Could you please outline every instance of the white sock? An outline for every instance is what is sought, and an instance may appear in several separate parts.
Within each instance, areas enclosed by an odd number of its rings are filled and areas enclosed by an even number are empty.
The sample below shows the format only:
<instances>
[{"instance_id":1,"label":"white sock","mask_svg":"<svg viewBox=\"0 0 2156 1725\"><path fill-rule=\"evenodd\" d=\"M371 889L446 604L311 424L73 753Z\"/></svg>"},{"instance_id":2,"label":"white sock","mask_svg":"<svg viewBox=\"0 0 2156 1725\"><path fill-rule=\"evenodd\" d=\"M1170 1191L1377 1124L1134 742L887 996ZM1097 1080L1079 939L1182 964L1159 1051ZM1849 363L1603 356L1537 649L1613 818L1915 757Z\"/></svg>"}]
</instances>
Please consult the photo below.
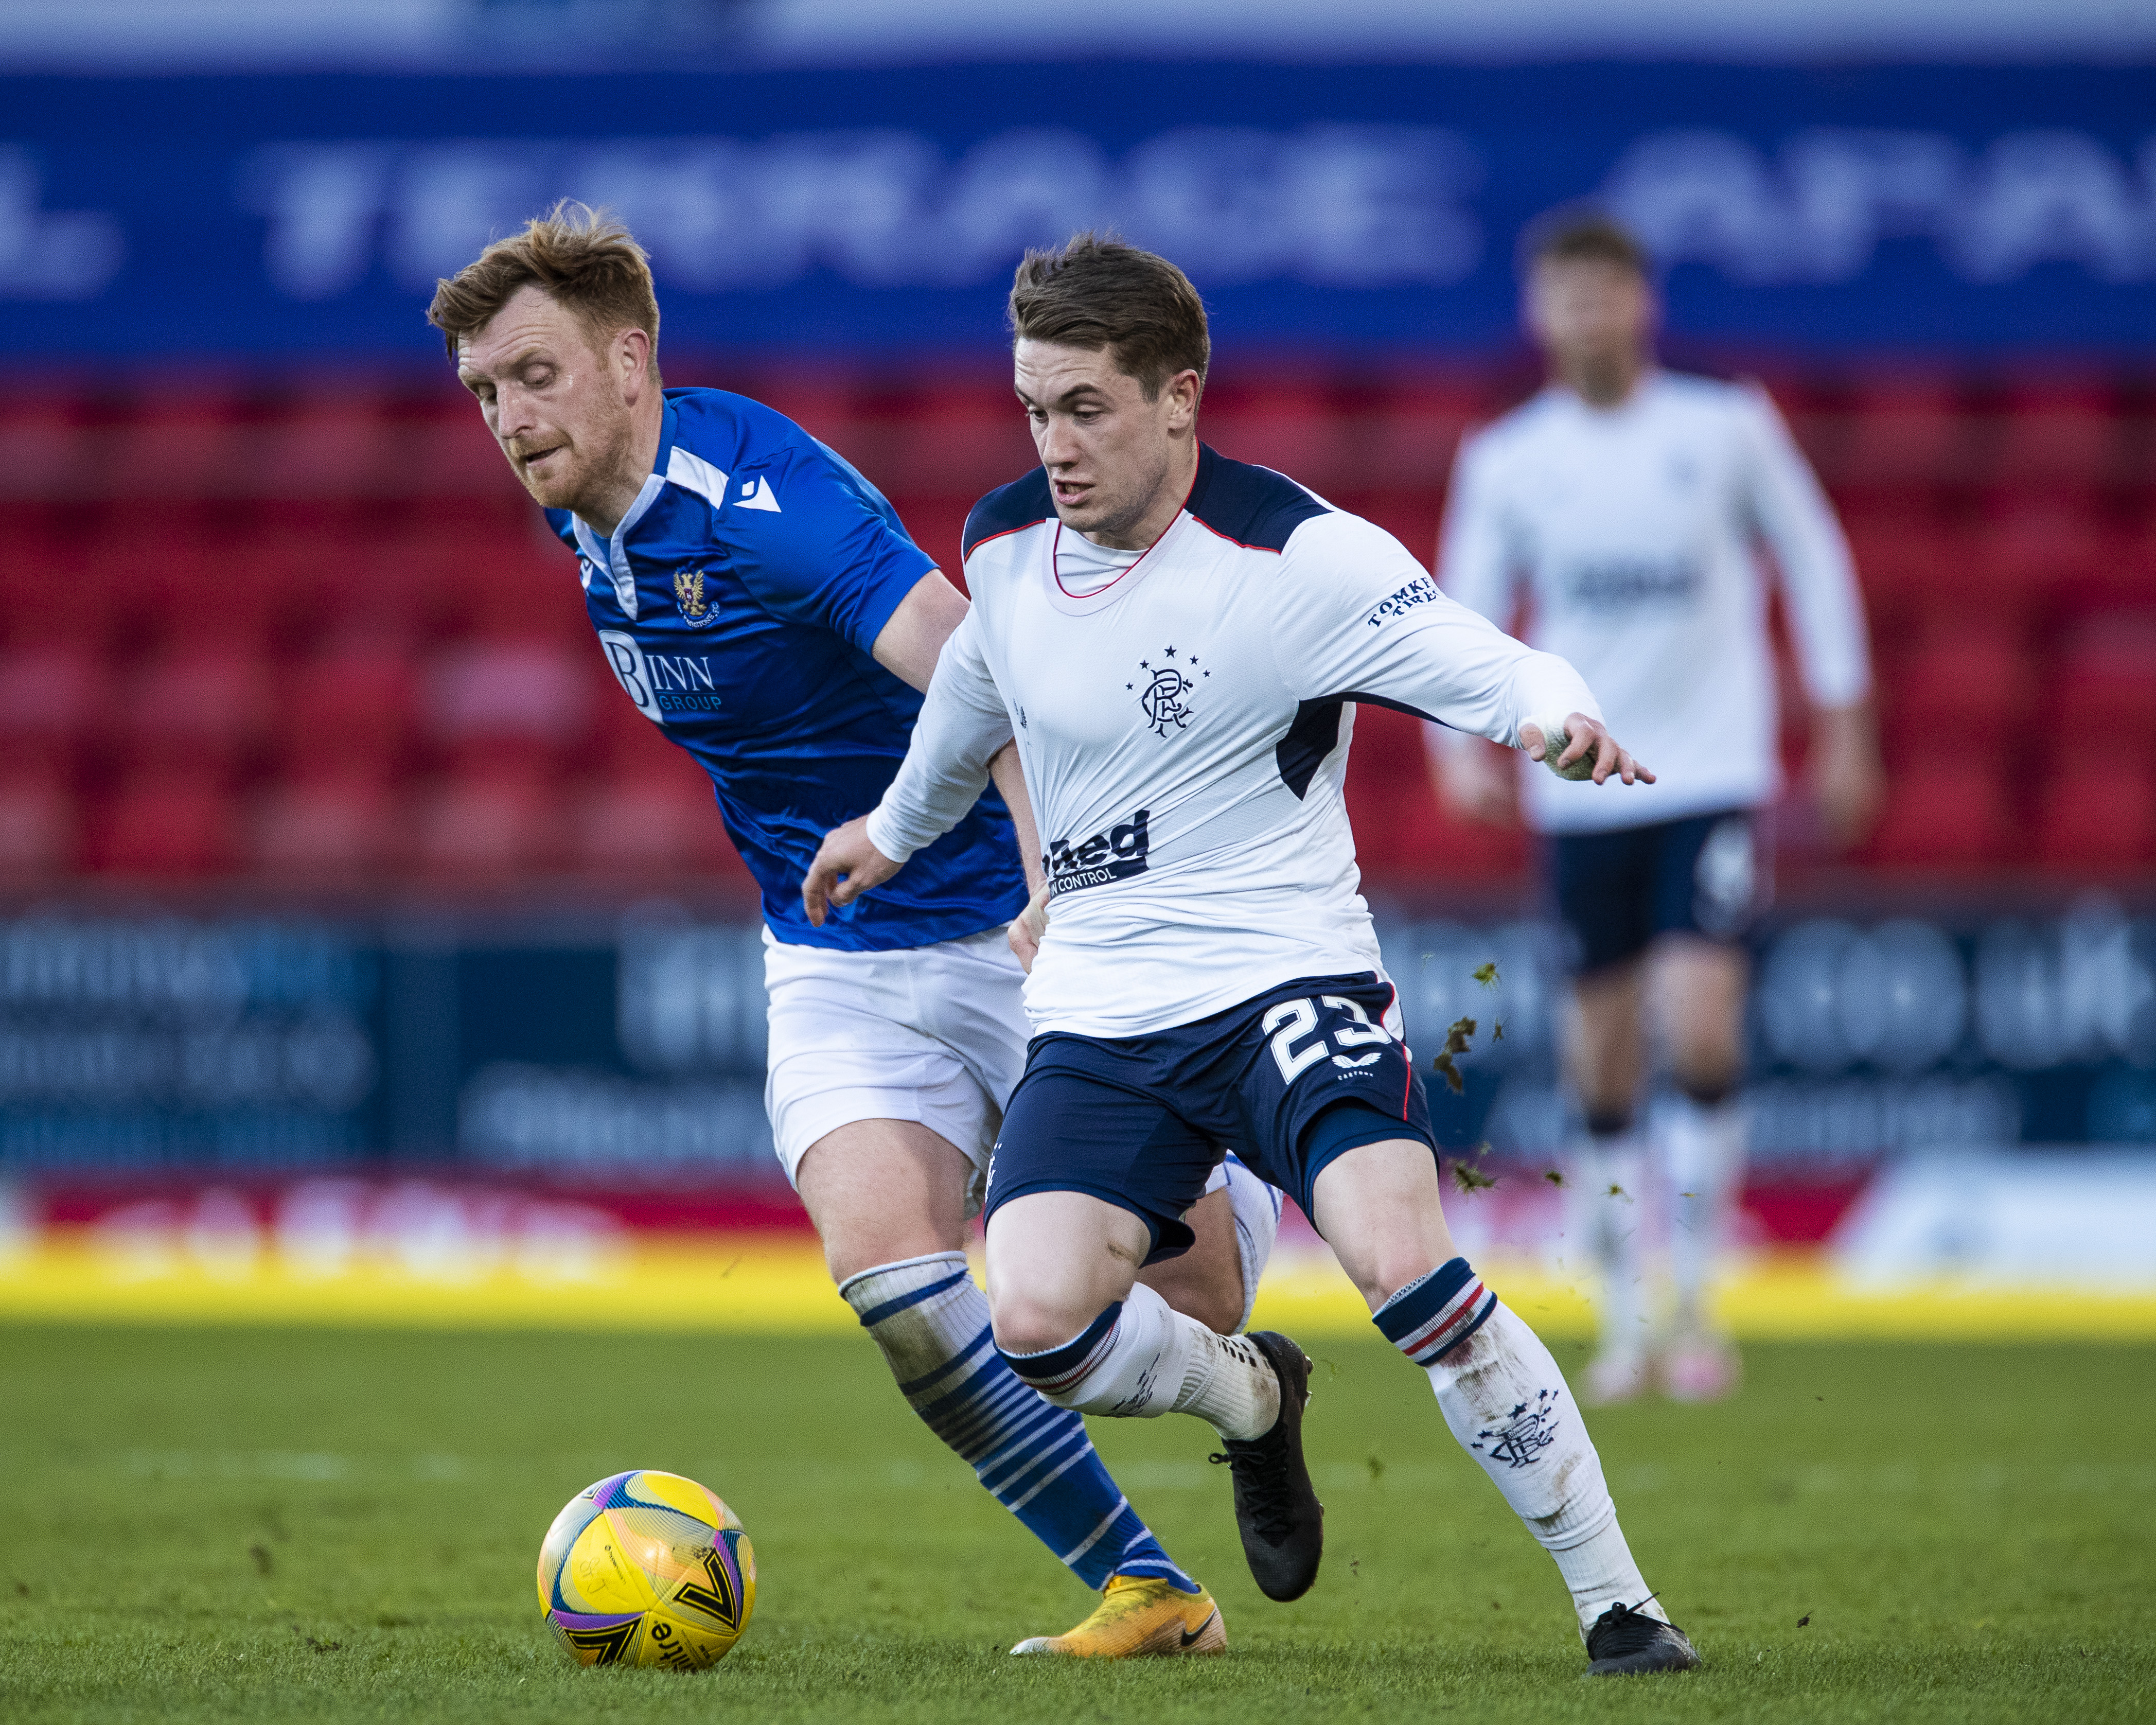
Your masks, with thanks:
<instances>
[{"instance_id":1,"label":"white sock","mask_svg":"<svg viewBox=\"0 0 2156 1725\"><path fill-rule=\"evenodd\" d=\"M1219 1335L1172 1308L1153 1289L1135 1282L1129 1295L1070 1344L1033 1354L1004 1354L1014 1373L1057 1405L1113 1417L1152 1418L1170 1411L1189 1411L1209 1421L1223 1439L1251 1439L1269 1430L1279 1416L1279 1384L1276 1374L1254 1343Z\"/></svg>"},{"instance_id":2,"label":"white sock","mask_svg":"<svg viewBox=\"0 0 2156 1725\"><path fill-rule=\"evenodd\" d=\"M1224 1440L1249 1440L1261 1436L1278 1421L1281 1388L1276 1373L1255 1345L1242 1336L1222 1337L1187 1317L1170 1312L1174 1322L1193 1332L1184 1379L1173 1403L1176 1410L1190 1412L1207 1420Z\"/></svg>"},{"instance_id":3,"label":"white sock","mask_svg":"<svg viewBox=\"0 0 2156 1725\"><path fill-rule=\"evenodd\" d=\"M985 1297L973 1281L965 1254L953 1251L929 1254L876 1266L853 1276L839 1286L839 1293L864 1321L902 1386L940 1369L977 1338L988 1317Z\"/></svg>"},{"instance_id":4,"label":"white sock","mask_svg":"<svg viewBox=\"0 0 2156 1725\"><path fill-rule=\"evenodd\" d=\"M1746 1157L1747 1122L1741 1099L1733 1096L1710 1106L1679 1094L1661 1111L1660 1137L1672 1194L1671 1266L1680 1325L1693 1329L1711 1327L1708 1304L1714 1276L1731 1240Z\"/></svg>"},{"instance_id":5,"label":"white sock","mask_svg":"<svg viewBox=\"0 0 2156 1725\"><path fill-rule=\"evenodd\" d=\"M1645 1144L1635 1132L1603 1137L1583 1133L1574 1150L1569 1230L1596 1267L1601 1282L1600 1332L1604 1352L1620 1357L1643 1356L1649 1344L1645 1242L1649 1209L1646 1187L1648 1162Z\"/></svg>"},{"instance_id":6,"label":"white sock","mask_svg":"<svg viewBox=\"0 0 2156 1725\"><path fill-rule=\"evenodd\" d=\"M1223 1162L1234 1215L1243 1289L1243 1308L1235 1332L1239 1334L1247 1328L1261 1277L1276 1240L1281 1217L1282 1197L1279 1190L1250 1171L1238 1158L1230 1153Z\"/></svg>"},{"instance_id":7,"label":"white sock","mask_svg":"<svg viewBox=\"0 0 2156 1725\"><path fill-rule=\"evenodd\" d=\"M1531 1328L1498 1301L1479 1329L1426 1368L1447 1425L1554 1560L1572 1594L1583 1638L1602 1613L1616 1602L1661 1618L1625 1539L1595 1449L1555 1360Z\"/></svg>"}]
</instances>

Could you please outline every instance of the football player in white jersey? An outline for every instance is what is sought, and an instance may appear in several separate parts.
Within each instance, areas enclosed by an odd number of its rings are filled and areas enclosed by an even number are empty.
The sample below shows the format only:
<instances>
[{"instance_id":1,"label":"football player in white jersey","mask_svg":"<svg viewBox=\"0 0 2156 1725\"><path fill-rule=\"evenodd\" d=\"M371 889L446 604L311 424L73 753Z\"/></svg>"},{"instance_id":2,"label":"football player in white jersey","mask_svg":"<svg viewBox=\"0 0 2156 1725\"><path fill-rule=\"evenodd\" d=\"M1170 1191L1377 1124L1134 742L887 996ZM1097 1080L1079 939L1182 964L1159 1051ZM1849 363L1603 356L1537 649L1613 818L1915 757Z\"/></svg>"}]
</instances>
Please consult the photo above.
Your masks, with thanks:
<instances>
[{"instance_id":1,"label":"football player in white jersey","mask_svg":"<svg viewBox=\"0 0 2156 1725\"><path fill-rule=\"evenodd\" d=\"M1578 674L1447 599L1399 542L1275 472L1224 459L1198 441L1196 418L1209 352L1203 302L1179 269L1122 243L1086 235L1022 264L1010 298L1017 392L1031 422L1042 465L978 505L964 534L973 608L943 648L906 762L875 811L829 834L802 887L812 922L888 880L973 805L997 753L1015 739L1045 841L1045 908L1025 993L1035 1034L993 1157L985 1213L995 1343L1019 1376L1062 1405L1117 1417L1192 1412L1221 1436L1246 1558L1269 1597L1295 1599L1317 1578L1323 1524L1301 1452L1308 1360L1285 1336L1225 1337L1171 1308L1136 1277L1140 1266L1188 1246L1181 1218L1225 1146L1303 1205L1368 1302L1379 1332L1428 1372L1445 1422L1558 1563L1595 1674L1681 1669L1698 1661L1640 1577L1582 1419L1548 1351L1455 1253L1444 1220L1428 1109L1359 886L1341 787L1356 703L1381 701L1519 747L1614 800L1648 774L1611 737Z\"/></svg>"},{"instance_id":2,"label":"football player in white jersey","mask_svg":"<svg viewBox=\"0 0 2156 1725\"><path fill-rule=\"evenodd\" d=\"M1547 880L1575 966L1568 1064L1584 1127L1573 1178L1573 1231L1585 1235L1601 1273L1603 1343L1584 1385L1593 1400L1626 1399L1659 1377L1672 1397L1705 1400L1735 1387L1738 1356L1710 1314L1710 1279L1737 1204L1746 1146L1740 1097L1748 931L1770 893L1771 842L1763 814L1779 789L1777 694L1755 540L1774 552L1811 708L1811 780L1825 826L1836 839L1858 837L1877 808L1882 782L1872 723L1866 629L1845 544L1826 500L1763 391L1657 369L1650 350L1656 304L1643 250L1606 216L1569 213L1552 219L1530 248L1523 314L1549 365L1548 388L1462 445L1440 549L1439 579L1450 596L1504 627L1524 593L1532 643L1568 657L1591 680L1612 724L1656 763L1658 783L1627 798L1603 798L1542 773L1525 781L1488 745L1457 733L1431 733L1442 793L1451 807L1482 820L1524 819L1542 839ZM1645 1247L1657 1212L1666 1212L1676 1310L1664 1328L1649 1304ZM1650 1026L1659 1030L1675 1094L1640 1132Z\"/></svg>"}]
</instances>

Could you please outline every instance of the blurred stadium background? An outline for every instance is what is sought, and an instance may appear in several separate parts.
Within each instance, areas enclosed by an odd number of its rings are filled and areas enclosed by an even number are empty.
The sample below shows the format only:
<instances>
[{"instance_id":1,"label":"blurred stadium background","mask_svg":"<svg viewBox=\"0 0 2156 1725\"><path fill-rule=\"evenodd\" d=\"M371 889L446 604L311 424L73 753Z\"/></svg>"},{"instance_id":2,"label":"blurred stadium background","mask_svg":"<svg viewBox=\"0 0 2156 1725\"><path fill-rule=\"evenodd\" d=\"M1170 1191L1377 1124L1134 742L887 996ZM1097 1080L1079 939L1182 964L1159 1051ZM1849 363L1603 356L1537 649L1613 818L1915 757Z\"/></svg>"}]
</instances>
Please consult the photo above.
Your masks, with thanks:
<instances>
[{"instance_id":1,"label":"blurred stadium background","mask_svg":"<svg viewBox=\"0 0 2156 1725\"><path fill-rule=\"evenodd\" d=\"M1873 628L1892 792L1866 849L1830 856L1800 793L1779 811L1779 899L1754 988L1752 1326L1778 1323L1777 1275L1853 1325L2156 1322L2156 18L2095 4L1928 4L1472 8L1094 5L1075 18L792 0L321 0L304 8L107 0L0 15L0 1310L651 1317L661 1287L683 1322L835 1313L767 1151L754 898L697 773L612 687L571 574L454 382L423 313L434 280L560 195L620 210L654 254L668 382L739 388L793 414L867 472L951 572L966 507L1032 459L1007 389L1000 296L1022 246L1107 221L1188 267L1217 319L1208 440L1290 472L1430 554L1458 437L1535 386L1513 320L1513 241L1536 212L1593 193L1636 224L1666 264L1671 360L1766 381L1833 494L1853 542ZM1486 998L1467 973L1495 957L1507 1038L1445 1105L1448 1137L1514 1176L1459 1208L1468 1240L1564 1281L1554 1190L1553 959L1517 837L1445 819L1411 723L1366 710L1349 777L1367 881L1419 1040ZM707 1274L754 1250L785 1274Z\"/></svg>"}]
</instances>

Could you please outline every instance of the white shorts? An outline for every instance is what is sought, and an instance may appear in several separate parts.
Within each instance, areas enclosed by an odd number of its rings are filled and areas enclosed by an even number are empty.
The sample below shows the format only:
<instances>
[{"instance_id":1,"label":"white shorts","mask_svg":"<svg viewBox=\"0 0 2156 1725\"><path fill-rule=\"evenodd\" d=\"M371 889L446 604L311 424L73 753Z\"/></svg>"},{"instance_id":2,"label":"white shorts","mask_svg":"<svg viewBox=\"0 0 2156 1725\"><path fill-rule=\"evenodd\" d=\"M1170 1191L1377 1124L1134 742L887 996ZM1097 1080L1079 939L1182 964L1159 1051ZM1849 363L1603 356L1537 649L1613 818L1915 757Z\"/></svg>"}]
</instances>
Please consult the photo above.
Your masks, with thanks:
<instances>
[{"instance_id":1,"label":"white shorts","mask_svg":"<svg viewBox=\"0 0 2156 1725\"><path fill-rule=\"evenodd\" d=\"M959 1149L974 1165L967 1210L977 1212L984 1193L987 1167L1009 1099L1024 1070L1029 1032L1023 1002L1024 975L1000 927L975 936L917 948L862 952L786 944L763 932L769 1030L765 1099L777 1153L791 1183L805 1150L834 1130L857 1121L886 1119L920 1122ZM1215 1168L1207 1191L1226 1184L1224 1164Z\"/></svg>"}]
</instances>

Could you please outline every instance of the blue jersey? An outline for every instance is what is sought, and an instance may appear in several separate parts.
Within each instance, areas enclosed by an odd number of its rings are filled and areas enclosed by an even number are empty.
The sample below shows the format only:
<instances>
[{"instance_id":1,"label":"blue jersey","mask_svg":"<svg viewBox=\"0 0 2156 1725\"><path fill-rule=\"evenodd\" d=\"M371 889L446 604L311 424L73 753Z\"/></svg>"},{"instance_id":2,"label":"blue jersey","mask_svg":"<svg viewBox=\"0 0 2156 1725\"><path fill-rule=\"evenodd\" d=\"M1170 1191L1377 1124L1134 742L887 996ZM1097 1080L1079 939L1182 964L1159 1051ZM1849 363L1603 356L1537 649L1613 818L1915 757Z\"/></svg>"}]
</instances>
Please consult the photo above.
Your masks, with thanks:
<instances>
[{"instance_id":1,"label":"blue jersey","mask_svg":"<svg viewBox=\"0 0 2156 1725\"><path fill-rule=\"evenodd\" d=\"M799 888L824 833L875 807L904 757L922 696L872 659L872 644L901 602L936 563L913 543L887 501L843 459L778 413L738 395L708 389L668 389L654 470L610 541L569 511L547 511L555 532L579 553L588 610L611 668L629 697L710 773L725 824L761 890L764 918L774 937L787 943L853 950L910 948L978 933L1014 918L1028 898L1010 814L992 788L952 832L912 859L900 875L814 928L803 913Z\"/></svg>"}]
</instances>

